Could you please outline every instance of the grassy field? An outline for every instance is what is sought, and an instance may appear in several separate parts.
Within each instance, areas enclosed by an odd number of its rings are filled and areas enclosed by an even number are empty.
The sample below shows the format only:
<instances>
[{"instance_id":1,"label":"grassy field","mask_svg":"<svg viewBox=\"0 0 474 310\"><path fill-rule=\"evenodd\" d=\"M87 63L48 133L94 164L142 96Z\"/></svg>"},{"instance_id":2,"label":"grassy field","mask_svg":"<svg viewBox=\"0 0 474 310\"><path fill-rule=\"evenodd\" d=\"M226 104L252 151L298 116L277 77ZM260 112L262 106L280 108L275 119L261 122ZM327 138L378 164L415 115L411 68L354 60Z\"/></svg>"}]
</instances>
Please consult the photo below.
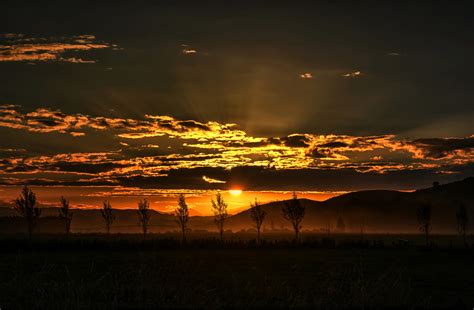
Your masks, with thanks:
<instances>
[{"instance_id":1,"label":"grassy field","mask_svg":"<svg viewBox=\"0 0 474 310\"><path fill-rule=\"evenodd\" d=\"M364 241L353 239L324 239L320 236L309 236L297 247L288 242L271 241L258 248L251 242L243 240L228 241L224 246L212 239L202 240L191 240L187 246L181 246L173 238L151 238L145 242L140 241L140 236L119 236L79 235L66 239L50 236L37 237L31 244L18 236L0 238L0 244L3 250L0 256L0 309L18 308L23 309L45 308L49 309L136 308L191 307L209 308L236 307L268 307L371 308L414 308L451 307L472 309L474 302L474 250L446 245L427 249L414 245L400 247L386 241L383 245L372 241L381 239L368 235Z\"/></svg>"}]
</instances>

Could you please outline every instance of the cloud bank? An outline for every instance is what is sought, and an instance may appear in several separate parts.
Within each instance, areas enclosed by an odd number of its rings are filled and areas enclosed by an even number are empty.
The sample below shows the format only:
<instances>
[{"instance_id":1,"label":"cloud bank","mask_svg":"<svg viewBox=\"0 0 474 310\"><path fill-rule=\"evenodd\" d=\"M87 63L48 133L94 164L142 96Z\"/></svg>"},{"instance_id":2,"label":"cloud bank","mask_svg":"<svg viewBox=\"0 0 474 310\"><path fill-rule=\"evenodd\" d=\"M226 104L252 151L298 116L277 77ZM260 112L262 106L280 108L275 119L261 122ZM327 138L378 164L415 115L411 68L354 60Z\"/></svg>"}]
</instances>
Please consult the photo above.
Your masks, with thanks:
<instances>
[{"instance_id":1,"label":"cloud bank","mask_svg":"<svg viewBox=\"0 0 474 310\"><path fill-rule=\"evenodd\" d=\"M363 136L345 135L320 135L313 133L295 133L280 137L262 137L250 135L235 124L227 124L214 121L181 120L170 116L154 115L145 115L142 119L116 118L78 114L69 114L41 107L32 111L24 111L16 105L2 105L0 109L0 126L3 130L24 131L34 135L59 134L85 145L96 133L108 136L115 146L104 152L71 152L52 154L40 154L29 152L28 148L18 151L13 147L4 149L0 163L0 184L21 184L27 182L38 184L101 185L147 186L151 184L172 188L178 186L201 189L225 187L237 183L249 183L256 187L252 180L262 179L258 177L249 178L255 171L280 180L282 184L290 182L283 178L286 174L296 178L290 171L301 171L303 175L327 173L334 175L346 174L387 175L418 173L423 174L461 174L472 169L474 161L474 136L463 137L423 138L410 140L401 139L394 135ZM292 184L310 185L317 189L319 181L315 179L307 184L292 179Z\"/></svg>"},{"instance_id":2,"label":"cloud bank","mask_svg":"<svg viewBox=\"0 0 474 310\"><path fill-rule=\"evenodd\" d=\"M95 63L97 60L86 59L76 56L71 56L70 53L75 53L101 49L118 49L117 45L104 42L98 41L94 35L81 35L69 37L27 37L22 34L7 33L0 36L0 62L30 62L28 63L53 61L86 64L84 63Z\"/></svg>"}]
</instances>

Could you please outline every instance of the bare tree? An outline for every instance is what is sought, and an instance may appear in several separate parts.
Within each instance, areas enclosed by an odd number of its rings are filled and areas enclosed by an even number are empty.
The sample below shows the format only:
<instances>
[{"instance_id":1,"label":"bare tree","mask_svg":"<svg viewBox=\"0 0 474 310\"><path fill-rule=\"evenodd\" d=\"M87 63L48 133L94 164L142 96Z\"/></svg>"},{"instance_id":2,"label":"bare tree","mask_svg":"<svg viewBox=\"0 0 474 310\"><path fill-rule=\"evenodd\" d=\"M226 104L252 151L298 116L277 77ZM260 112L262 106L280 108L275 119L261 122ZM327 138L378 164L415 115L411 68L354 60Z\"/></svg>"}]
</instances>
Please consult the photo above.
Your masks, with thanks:
<instances>
[{"instance_id":1,"label":"bare tree","mask_svg":"<svg viewBox=\"0 0 474 310\"><path fill-rule=\"evenodd\" d=\"M26 219L29 239L31 240L33 232L36 226L37 221L41 214L41 209L37 205L36 195L25 185L22 190L21 194L15 201L14 207L20 214L20 215Z\"/></svg>"},{"instance_id":2,"label":"bare tree","mask_svg":"<svg viewBox=\"0 0 474 310\"><path fill-rule=\"evenodd\" d=\"M284 202L283 213L284 218L290 222L295 232L295 242L298 242L299 233L302 227L300 222L303 220L305 213L305 208L298 199L295 191L291 200Z\"/></svg>"},{"instance_id":3,"label":"bare tree","mask_svg":"<svg viewBox=\"0 0 474 310\"><path fill-rule=\"evenodd\" d=\"M103 203L103 207L100 211L106 227L107 234L110 234L110 229L112 224L115 219L115 215L113 214L113 210L111 205L109 201L105 200Z\"/></svg>"},{"instance_id":4,"label":"bare tree","mask_svg":"<svg viewBox=\"0 0 474 310\"><path fill-rule=\"evenodd\" d=\"M458 231L462 237L463 239L464 245L467 245L466 236L466 235L468 228L469 217L465 206L464 203L460 202L458 208L458 210L456 214L457 219Z\"/></svg>"},{"instance_id":5,"label":"bare tree","mask_svg":"<svg viewBox=\"0 0 474 310\"><path fill-rule=\"evenodd\" d=\"M65 197L61 196L60 200L59 217L60 219L64 221L65 227L65 231L67 236L69 236L72 219L73 213L70 208L69 202Z\"/></svg>"},{"instance_id":6,"label":"bare tree","mask_svg":"<svg viewBox=\"0 0 474 310\"><path fill-rule=\"evenodd\" d=\"M212 201L212 208L215 218L215 222L217 226L220 236L221 241L223 241L224 227L224 222L228 215L227 210L227 205L224 200L220 192L219 191L216 195L216 199Z\"/></svg>"},{"instance_id":7,"label":"bare tree","mask_svg":"<svg viewBox=\"0 0 474 310\"><path fill-rule=\"evenodd\" d=\"M151 215L148 202L147 199L143 199L138 202L138 211L137 209L139 220L139 224L141 227L143 232L143 236L145 239L148 231L148 229L149 223Z\"/></svg>"},{"instance_id":8,"label":"bare tree","mask_svg":"<svg viewBox=\"0 0 474 310\"><path fill-rule=\"evenodd\" d=\"M176 209L175 210L175 215L177 224L180 226L182 234L182 243L184 244L186 240L185 232L186 230L187 223L189 218L189 214L188 207L186 203L184 194L179 194L178 199L178 205Z\"/></svg>"},{"instance_id":9,"label":"bare tree","mask_svg":"<svg viewBox=\"0 0 474 310\"><path fill-rule=\"evenodd\" d=\"M417 219L419 224L419 228L425 235L425 241L427 247L429 244L429 234L431 230L431 204L429 203L421 203L417 209Z\"/></svg>"},{"instance_id":10,"label":"bare tree","mask_svg":"<svg viewBox=\"0 0 474 310\"><path fill-rule=\"evenodd\" d=\"M251 207L250 214L251 218L255 224L255 226L257 230L257 243L259 246L260 242L260 235L261 227L265 218L266 214L266 213L262 208L256 198L254 203L251 203Z\"/></svg>"}]
</instances>

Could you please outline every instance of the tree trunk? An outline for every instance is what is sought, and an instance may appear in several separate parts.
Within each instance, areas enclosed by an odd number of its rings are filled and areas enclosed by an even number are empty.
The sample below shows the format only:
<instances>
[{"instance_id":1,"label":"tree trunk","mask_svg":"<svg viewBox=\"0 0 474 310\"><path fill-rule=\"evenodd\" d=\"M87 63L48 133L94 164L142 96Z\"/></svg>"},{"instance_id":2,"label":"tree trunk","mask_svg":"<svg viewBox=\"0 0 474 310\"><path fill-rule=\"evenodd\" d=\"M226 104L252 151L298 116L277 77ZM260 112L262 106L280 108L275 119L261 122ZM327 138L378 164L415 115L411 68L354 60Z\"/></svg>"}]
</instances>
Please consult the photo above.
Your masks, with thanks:
<instances>
[{"instance_id":1,"label":"tree trunk","mask_svg":"<svg viewBox=\"0 0 474 310\"><path fill-rule=\"evenodd\" d=\"M221 222L219 227L220 239L222 243L223 241L223 226Z\"/></svg>"},{"instance_id":2,"label":"tree trunk","mask_svg":"<svg viewBox=\"0 0 474 310\"><path fill-rule=\"evenodd\" d=\"M219 228L220 238L221 242L223 242L224 226L224 224L222 220L219 223Z\"/></svg>"},{"instance_id":3,"label":"tree trunk","mask_svg":"<svg viewBox=\"0 0 474 310\"><path fill-rule=\"evenodd\" d=\"M258 228L257 231L257 245L260 245L260 228Z\"/></svg>"},{"instance_id":4,"label":"tree trunk","mask_svg":"<svg viewBox=\"0 0 474 310\"><path fill-rule=\"evenodd\" d=\"M183 225L182 230L182 243L183 245L186 241L185 232L185 228Z\"/></svg>"}]
</instances>

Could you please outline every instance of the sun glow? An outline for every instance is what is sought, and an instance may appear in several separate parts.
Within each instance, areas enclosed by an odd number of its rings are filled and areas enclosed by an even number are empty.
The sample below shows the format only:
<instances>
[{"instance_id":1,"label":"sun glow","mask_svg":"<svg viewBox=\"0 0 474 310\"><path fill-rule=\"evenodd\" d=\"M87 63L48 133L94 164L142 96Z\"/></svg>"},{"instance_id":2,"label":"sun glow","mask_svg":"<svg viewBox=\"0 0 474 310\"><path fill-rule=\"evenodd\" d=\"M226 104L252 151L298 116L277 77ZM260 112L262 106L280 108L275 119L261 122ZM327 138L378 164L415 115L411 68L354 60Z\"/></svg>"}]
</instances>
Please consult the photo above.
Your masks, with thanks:
<instances>
[{"instance_id":1,"label":"sun glow","mask_svg":"<svg viewBox=\"0 0 474 310\"><path fill-rule=\"evenodd\" d=\"M238 196L242 194L242 190L238 189L233 189L229 190L229 193L234 196Z\"/></svg>"}]
</instances>

